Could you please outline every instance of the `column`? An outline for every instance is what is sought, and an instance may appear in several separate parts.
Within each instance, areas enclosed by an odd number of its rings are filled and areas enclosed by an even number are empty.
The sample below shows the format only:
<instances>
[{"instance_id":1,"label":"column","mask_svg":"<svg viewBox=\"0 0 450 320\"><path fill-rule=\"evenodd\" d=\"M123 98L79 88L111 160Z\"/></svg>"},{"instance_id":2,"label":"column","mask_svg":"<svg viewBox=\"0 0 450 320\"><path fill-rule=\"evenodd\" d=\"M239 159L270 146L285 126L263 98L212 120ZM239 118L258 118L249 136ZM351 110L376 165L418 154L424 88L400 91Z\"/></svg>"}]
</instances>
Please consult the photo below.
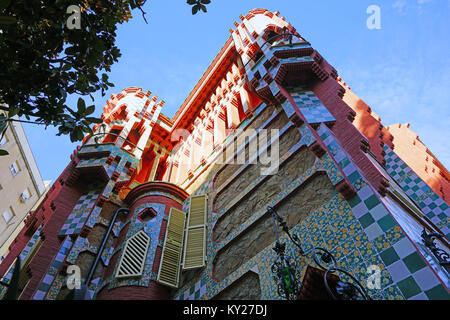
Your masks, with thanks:
<instances>
[{"instance_id":1,"label":"column","mask_svg":"<svg viewBox=\"0 0 450 320\"><path fill-rule=\"evenodd\" d=\"M239 112L238 110L238 106L236 106L236 104L231 101L226 101L227 117L228 128L231 128L236 129L240 122Z\"/></svg>"},{"instance_id":2,"label":"column","mask_svg":"<svg viewBox=\"0 0 450 320\"><path fill-rule=\"evenodd\" d=\"M146 146L152 130L152 126L150 124L148 120L145 120L143 126L145 129L142 135L141 135L137 144L137 149L136 147L133 153L136 156L134 157L140 158L142 155L143 151Z\"/></svg>"},{"instance_id":3,"label":"column","mask_svg":"<svg viewBox=\"0 0 450 320\"><path fill-rule=\"evenodd\" d=\"M154 148L155 157L153 161L152 168L149 175L148 180L149 181L154 181L154 180L159 163L160 162L160 158L162 155L158 147L156 145Z\"/></svg>"},{"instance_id":4,"label":"column","mask_svg":"<svg viewBox=\"0 0 450 320\"><path fill-rule=\"evenodd\" d=\"M202 163L206 163L206 161L211 154L214 148L214 134L213 127L211 121L207 118L207 122L203 124L202 131L202 143L201 147L202 151L202 157L201 161Z\"/></svg>"},{"instance_id":5,"label":"column","mask_svg":"<svg viewBox=\"0 0 450 320\"><path fill-rule=\"evenodd\" d=\"M214 148L219 147L217 146L222 146L224 140L226 136L226 132L225 119L226 121L225 115L221 110L217 110L215 115L214 118Z\"/></svg>"}]
</instances>

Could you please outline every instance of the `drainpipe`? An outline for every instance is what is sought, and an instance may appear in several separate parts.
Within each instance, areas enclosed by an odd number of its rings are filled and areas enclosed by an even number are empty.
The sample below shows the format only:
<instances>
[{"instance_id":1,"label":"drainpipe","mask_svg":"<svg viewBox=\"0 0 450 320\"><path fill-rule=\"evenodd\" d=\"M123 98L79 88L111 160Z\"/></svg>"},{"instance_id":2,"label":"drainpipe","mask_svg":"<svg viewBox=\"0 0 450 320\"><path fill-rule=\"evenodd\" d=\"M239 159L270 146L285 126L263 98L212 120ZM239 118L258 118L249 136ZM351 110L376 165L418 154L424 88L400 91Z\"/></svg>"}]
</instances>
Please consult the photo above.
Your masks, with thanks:
<instances>
[{"instance_id":1,"label":"drainpipe","mask_svg":"<svg viewBox=\"0 0 450 320\"><path fill-rule=\"evenodd\" d=\"M108 229L103 238L102 242L95 259L91 267L85 283L80 289L75 289L74 292L73 300L90 300L88 293L87 295L88 286L91 281L96 268L103 252L105 246L119 213L125 214L125 215L129 213L129 209L123 207L117 209L114 215L109 224Z\"/></svg>"}]
</instances>

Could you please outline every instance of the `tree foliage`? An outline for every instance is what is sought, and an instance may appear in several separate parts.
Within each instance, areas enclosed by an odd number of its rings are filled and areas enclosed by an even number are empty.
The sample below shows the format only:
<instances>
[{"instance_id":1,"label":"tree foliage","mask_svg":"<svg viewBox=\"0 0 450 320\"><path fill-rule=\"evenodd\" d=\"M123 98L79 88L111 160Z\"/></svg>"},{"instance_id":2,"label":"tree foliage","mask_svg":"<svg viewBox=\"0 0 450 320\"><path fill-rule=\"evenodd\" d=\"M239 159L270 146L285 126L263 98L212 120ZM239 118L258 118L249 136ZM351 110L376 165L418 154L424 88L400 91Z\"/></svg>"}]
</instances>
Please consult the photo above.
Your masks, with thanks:
<instances>
[{"instance_id":1,"label":"tree foliage","mask_svg":"<svg viewBox=\"0 0 450 320\"><path fill-rule=\"evenodd\" d=\"M187 0L188 5L192 5L192 14L194 15L198 13L201 9L203 12L207 12L207 9L205 5L210 3L212 1L208 0Z\"/></svg>"},{"instance_id":2,"label":"tree foliage","mask_svg":"<svg viewBox=\"0 0 450 320\"><path fill-rule=\"evenodd\" d=\"M121 1L91 0L56 0L52 1L0 0L0 66L0 109L7 111L8 119L16 115L23 116L29 120L31 116L36 122L58 127L60 134L69 134L71 141L81 140L85 133L91 133L89 125L102 121L91 116L95 109L93 105L87 106L83 98L79 99L76 108L69 106L66 102L68 93L83 96L90 95L93 101L92 93L101 90L103 96L107 89L114 85L108 81L108 73L121 54L115 43L117 25L126 21L131 17L131 9L140 8L144 1L133 0ZM69 29L67 25L68 19L74 14L78 14L81 24L80 29ZM67 12L67 8L72 5L79 6L81 12Z\"/></svg>"},{"instance_id":3,"label":"tree foliage","mask_svg":"<svg viewBox=\"0 0 450 320\"><path fill-rule=\"evenodd\" d=\"M89 96L94 101L92 94L100 90L103 96L108 88L115 86L109 82L107 73L111 71L111 67L121 55L119 48L115 44L117 27L131 18L132 9L140 9L145 21L145 13L141 8L147 0L0 0L0 110L6 111L7 119L0 119L1 134L6 127L1 122L9 122L14 114L47 126L52 125L59 129L58 135L69 134L72 142L81 140L86 133L93 133L89 126L93 123L100 123L100 119L92 117L95 107L87 104L83 98ZM192 13L196 14L200 10L206 12L205 4L211 3L209 0L187 0L188 4L193 5ZM76 106L69 106L66 100L69 94L81 95ZM81 28L68 29L68 21L78 16ZM68 11L68 7L76 5L80 10Z\"/></svg>"}]
</instances>

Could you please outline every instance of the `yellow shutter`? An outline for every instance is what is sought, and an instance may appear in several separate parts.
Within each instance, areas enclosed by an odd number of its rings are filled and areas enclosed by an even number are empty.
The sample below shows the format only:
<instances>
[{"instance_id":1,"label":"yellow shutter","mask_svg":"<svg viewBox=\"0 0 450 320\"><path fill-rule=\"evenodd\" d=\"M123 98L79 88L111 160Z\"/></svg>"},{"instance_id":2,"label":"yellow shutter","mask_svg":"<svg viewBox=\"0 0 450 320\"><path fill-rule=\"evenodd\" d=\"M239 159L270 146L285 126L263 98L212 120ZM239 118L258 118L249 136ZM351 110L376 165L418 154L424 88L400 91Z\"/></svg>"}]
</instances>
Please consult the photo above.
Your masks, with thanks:
<instances>
[{"instance_id":1,"label":"yellow shutter","mask_svg":"<svg viewBox=\"0 0 450 320\"><path fill-rule=\"evenodd\" d=\"M182 248L183 242L185 221L186 217L184 212L171 207L168 223L161 259L157 280L161 283L172 287L177 288L179 283L180 268L182 255Z\"/></svg>"},{"instance_id":2,"label":"yellow shutter","mask_svg":"<svg viewBox=\"0 0 450 320\"><path fill-rule=\"evenodd\" d=\"M192 196L190 204L188 222L188 226L187 226L184 252L183 269L188 269L199 268L205 266L206 236L207 201L206 195L202 195L198 196Z\"/></svg>"}]
</instances>

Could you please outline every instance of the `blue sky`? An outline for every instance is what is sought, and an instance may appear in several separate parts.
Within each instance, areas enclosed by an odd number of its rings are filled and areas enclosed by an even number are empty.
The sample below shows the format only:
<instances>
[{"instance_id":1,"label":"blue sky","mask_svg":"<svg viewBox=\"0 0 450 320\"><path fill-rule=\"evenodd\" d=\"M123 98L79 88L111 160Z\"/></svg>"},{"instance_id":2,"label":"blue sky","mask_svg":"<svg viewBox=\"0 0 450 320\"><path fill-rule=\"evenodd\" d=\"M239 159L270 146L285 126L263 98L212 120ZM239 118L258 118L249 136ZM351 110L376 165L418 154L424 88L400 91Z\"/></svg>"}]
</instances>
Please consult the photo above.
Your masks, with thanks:
<instances>
[{"instance_id":1,"label":"blue sky","mask_svg":"<svg viewBox=\"0 0 450 320\"><path fill-rule=\"evenodd\" d=\"M117 93L128 86L137 86L150 91L166 102L162 113L172 117L228 38L234 21L240 21L238 16L256 8L265 8L274 11L278 10L338 72L356 94L368 104L381 118L384 125L409 122L412 129L448 169L450 164L449 136L450 132L450 0L322 0L318 1L284 0L271 1L259 0L213 0L207 7L209 12L191 16L191 7L184 1L149 1L144 8L147 13L148 25L144 21L139 12L135 12L133 19L119 27L117 40L122 56L112 69L109 80L116 85L103 97L99 94L94 95L96 108L95 115L100 116L102 108L110 94ZM56 137L57 129L24 124L25 131L44 180L55 180L70 161L70 155L77 145L70 142L69 136ZM366 10L369 5L378 5L381 9L381 30L369 30L366 26L367 15ZM69 102L76 105L77 96L71 96Z\"/></svg>"}]
</instances>

